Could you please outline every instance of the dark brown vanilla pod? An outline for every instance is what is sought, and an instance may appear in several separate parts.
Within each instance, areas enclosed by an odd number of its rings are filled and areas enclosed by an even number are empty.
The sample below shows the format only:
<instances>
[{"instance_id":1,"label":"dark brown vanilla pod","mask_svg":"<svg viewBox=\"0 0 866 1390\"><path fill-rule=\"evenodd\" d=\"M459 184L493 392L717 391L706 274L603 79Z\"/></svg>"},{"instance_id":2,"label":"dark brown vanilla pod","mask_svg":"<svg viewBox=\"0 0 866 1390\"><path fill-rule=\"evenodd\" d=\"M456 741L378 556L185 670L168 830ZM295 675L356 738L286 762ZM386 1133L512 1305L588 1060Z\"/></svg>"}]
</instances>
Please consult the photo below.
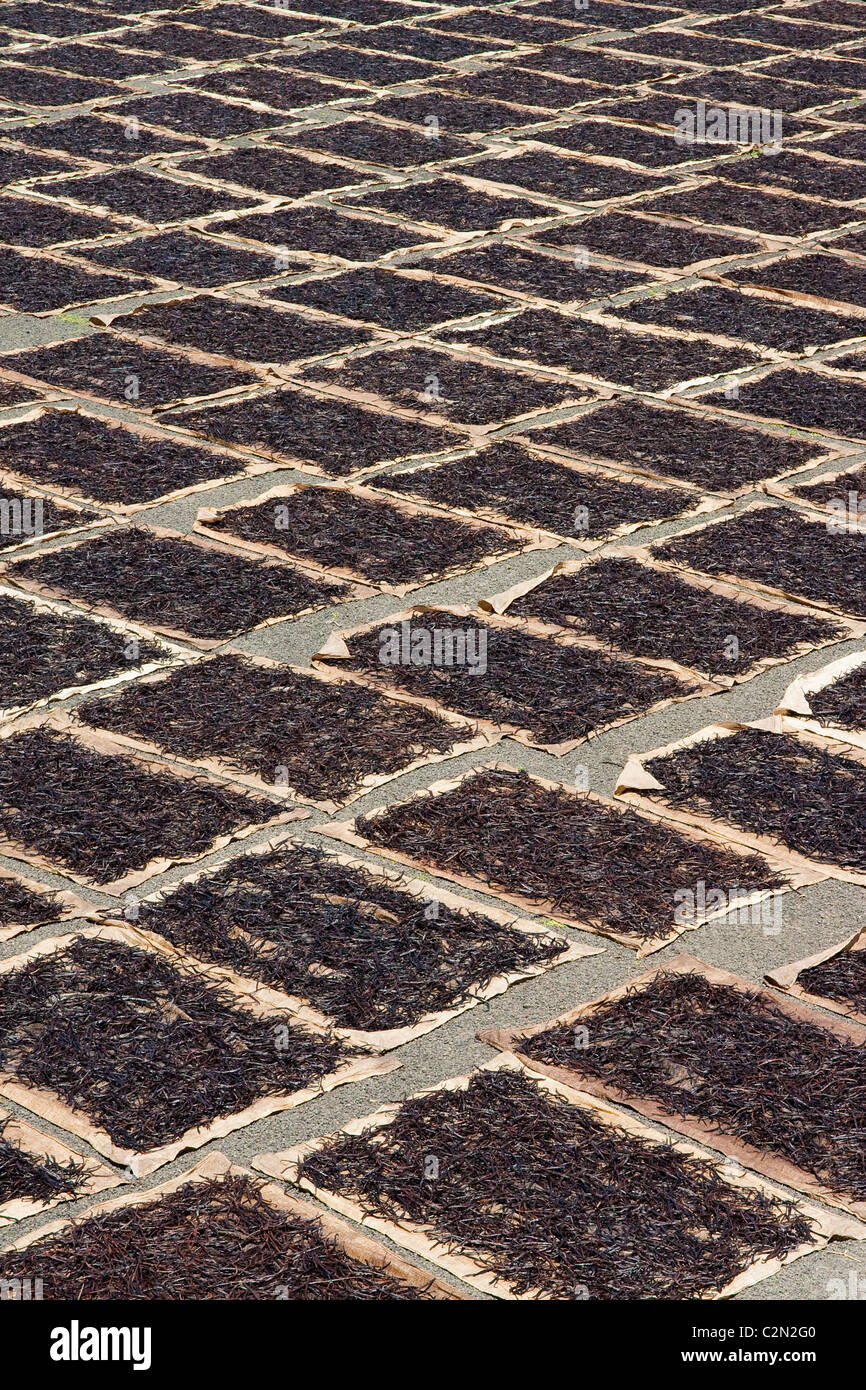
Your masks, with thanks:
<instances>
[{"instance_id":1,"label":"dark brown vanilla pod","mask_svg":"<svg viewBox=\"0 0 866 1390\"><path fill-rule=\"evenodd\" d=\"M435 1299L459 1299L466 1296L337 1217L262 1180L216 1151L201 1160L191 1170L156 1187L104 1202L74 1218L38 1228L0 1252L0 1279L25 1281L38 1266L41 1298L48 1300L246 1301L261 1300L369 1301Z\"/></svg>"},{"instance_id":2,"label":"dark brown vanilla pod","mask_svg":"<svg viewBox=\"0 0 866 1390\"><path fill-rule=\"evenodd\" d=\"M445 1269L476 1290L506 1299L610 1300L730 1297L835 1236L860 1237L866 1229L859 1221L791 1200L782 1190L748 1174L736 1172L693 1144L671 1143L667 1134L564 1084L535 1074L510 1055L349 1123L341 1132L254 1159L255 1168L312 1192L323 1203Z\"/></svg>"},{"instance_id":3,"label":"dark brown vanilla pod","mask_svg":"<svg viewBox=\"0 0 866 1390\"><path fill-rule=\"evenodd\" d=\"M258 999L254 988L224 982L147 932L108 925L44 941L0 963L0 1010L4 1040L0 1047L0 1094L73 1134L136 1178L149 1174L183 1153L266 1117L294 1107L342 1084L393 1070L400 1064L350 1043L284 1007L274 1007Z\"/></svg>"},{"instance_id":4,"label":"dark brown vanilla pod","mask_svg":"<svg viewBox=\"0 0 866 1390\"><path fill-rule=\"evenodd\" d=\"M773 907L774 896L827 876L812 866L797 868L776 858L723 843L718 833L672 823L652 804L624 815L615 801L496 762L449 780L437 782L404 801L379 808L351 822L331 822L317 828L317 832L415 868L422 868L473 890L488 893L521 910L541 912L566 925L612 937L644 954L660 949L681 933L734 910L754 928Z\"/></svg>"},{"instance_id":5,"label":"dark brown vanilla pod","mask_svg":"<svg viewBox=\"0 0 866 1390\"><path fill-rule=\"evenodd\" d=\"M555 1080L631 1109L727 1156L729 1160L862 1218L866 1212L866 1176L860 1139L866 1083L866 1027L806 1006L687 955L680 955L556 1019L522 1028L485 1030L479 1037Z\"/></svg>"},{"instance_id":6,"label":"dark brown vanilla pod","mask_svg":"<svg viewBox=\"0 0 866 1390\"><path fill-rule=\"evenodd\" d=\"M398 1047L547 969L600 953L603 947L570 941L544 924L461 897L425 879L409 879L375 864L318 847L282 832L220 867L201 869L176 884L138 900L135 908L138 927L162 939L187 958L206 963L210 973L239 987L254 989L259 1000L331 1029L349 1042L382 1051ZM121 920L118 913L109 909L100 916Z\"/></svg>"}]
</instances>

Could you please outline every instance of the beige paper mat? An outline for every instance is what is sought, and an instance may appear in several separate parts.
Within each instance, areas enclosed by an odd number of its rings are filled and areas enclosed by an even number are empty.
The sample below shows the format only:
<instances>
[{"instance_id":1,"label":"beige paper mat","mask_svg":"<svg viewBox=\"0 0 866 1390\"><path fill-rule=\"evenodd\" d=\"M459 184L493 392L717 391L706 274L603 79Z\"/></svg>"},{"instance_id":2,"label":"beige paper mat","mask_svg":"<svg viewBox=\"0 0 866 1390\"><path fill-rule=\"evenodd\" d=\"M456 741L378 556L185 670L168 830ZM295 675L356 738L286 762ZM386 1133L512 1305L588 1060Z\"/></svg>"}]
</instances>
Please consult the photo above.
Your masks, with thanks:
<instances>
[{"instance_id":1,"label":"beige paper mat","mask_svg":"<svg viewBox=\"0 0 866 1390\"><path fill-rule=\"evenodd\" d=\"M844 941L828 947L808 957L772 970L764 976L767 983L804 1002L843 1016L866 1027L866 1008L860 1010L853 1004L812 993L799 983L799 977L803 972L836 956L850 952L860 952L866 949L866 929L861 929Z\"/></svg>"},{"instance_id":2,"label":"beige paper mat","mask_svg":"<svg viewBox=\"0 0 866 1390\"><path fill-rule=\"evenodd\" d=\"M345 1061L314 1084L291 1093L264 1096L241 1111L217 1117L208 1123L188 1130L176 1140L148 1150L129 1149L115 1143L107 1132L91 1121L84 1110L69 1105L53 1091L20 1084L14 1072L0 1071L0 1094L79 1138L115 1164L126 1166L131 1177L143 1177L170 1162L185 1150L198 1148L268 1116L292 1109L341 1085L399 1069L397 1059L373 1054ZM162 956L191 977L201 979L206 974L156 936L129 926L104 925L39 942L20 955L0 961L0 976L15 971L35 959L60 952L77 940L93 939L120 943ZM256 992L236 987L232 992L234 1006L264 1018L283 1019L287 1026L301 1026L322 1036L325 1031L299 1019L289 1011L261 1002Z\"/></svg>"},{"instance_id":3,"label":"beige paper mat","mask_svg":"<svg viewBox=\"0 0 866 1390\"><path fill-rule=\"evenodd\" d=\"M127 669L112 676L60 688L49 695L20 704L0 708L0 725L25 714L72 697L118 686L156 671L181 665L192 657L192 652L156 636L148 629L136 623L88 615L88 620L112 631L122 638L134 638L162 649L164 656L162 660L130 665ZM80 620L85 616L70 603L36 598L33 594L0 583L0 600L6 598L28 606L35 613Z\"/></svg>"},{"instance_id":4,"label":"beige paper mat","mask_svg":"<svg viewBox=\"0 0 866 1390\"><path fill-rule=\"evenodd\" d=\"M563 914L552 899L541 900L511 892L438 863L432 858L423 860L374 843L366 838L353 821L323 824L315 827L315 834L330 837L416 870L422 869L469 889L495 898L517 909L547 915L552 924L604 936L635 949L639 957L656 952L669 944L685 931L694 930L717 918L775 897L809 883L826 878L828 874L792 867L786 870L787 884L784 888L751 893L744 889L720 906L707 906L686 923L675 923L673 911L671 929L661 938L649 938L608 928L603 919L580 919ZM401 802L378 808L369 813L371 818L379 818L397 807L452 791L484 769L514 773L518 770L505 763L491 762L480 768L470 769L457 778L435 782ZM741 846L732 846L716 830L679 823L674 828L688 840L716 849L743 850ZM609 810L619 809L615 801L590 791L580 792L564 784L529 774L530 782L549 790L559 791ZM668 823L669 818L652 804L641 804L639 808L633 807L648 822Z\"/></svg>"},{"instance_id":5,"label":"beige paper mat","mask_svg":"<svg viewBox=\"0 0 866 1390\"><path fill-rule=\"evenodd\" d=\"M29 489L70 505L76 504L95 507L108 514L102 521L126 517L170 501L223 486L227 483L274 472L278 466L272 462L247 458L234 447L219 448L191 440L168 423L158 431L132 415L124 415L122 421L73 404L65 398L50 402L50 407L37 403L9 424L18 425L62 412L98 422L133 436L144 445L155 449L166 443L201 449L204 454L215 454L237 464L236 469L214 478L170 490L158 497L140 502L120 503L91 497L86 491L71 486L35 480L24 473L18 474L14 468L14 460L7 459L2 477L5 485ZM66 530L64 536L73 534Z\"/></svg>"},{"instance_id":6,"label":"beige paper mat","mask_svg":"<svg viewBox=\"0 0 866 1390\"><path fill-rule=\"evenodd\" d=\"M444 717L449 714L469 719L494 742L504 735L525 746L536 748L558 757L566 755L582 744L613 728L693 698L703 698L719 689L718 684L681 675L672 669L669 673L684 680L683 694L662 698L651 705L595 727L587 734L556 743L545 743L530 730L507 722L497 722L482 716L468 716L450 708L446 699L413 694L388 677L388 667L382 666L380 676L349 667L342 670L346 678L374 690L398 697ZM485 612L481 618L468 607L453 605L439 607L420 604L370 623L334 632L313 655L314 669L329 670L331 663L351 659L350 643L353 637L395 626L416 616L431 612L443 612L457 620L470 619L482 621L488 628L506 630L516 625ZM542 631L538 629L528 633L564 649L603 650L600 643L585 639L583 635L561 629ZM648 668L649 664L619 653L618 658L639 670ZM686 679L695 687L689 690Z\"/></svg>"},{"instance_id":7,"label":"beige paper mat","mask_svg":"<svg viewBox=\"0 0 866 1390\"><path fill-rule=\"evenodd\" d=\"M571 473L586 479L590 487L594 478L606 484L618 483L641 488L648 492L662 491L682 493L683 510L667 518L681 520L717 510L727 505L727 498L708 496L706 489L635 473L609 463L587 463L527 435L516 441L520 447L546 465L553 463L562 469L566 481ZM446 514L508 527L548 539L555 544L567 543L580 551L589 552L650 525L646 520L622 522L597 537L589 537L546 528L533 527L510 516L503 505L492 504L475 507L422 499L428 506ZM369 480L370 484L392 497L405 498L406 491L389 488L390 477L405 479L415 472L430 468L426 463L414 467L380 474ZM459 464L459 460L436 465L444 471Z\"/></svg>"},{"instance_id":8,"label":"beige paper mat","mask_svg":"<svg viewBox=\"0 0 866 1390\"><path fill-rule=\"evenodd\" d=\"M378 1268L413 1287L426 1290L433 1299L465 1299L467 1295L437 1279L433 1279L423 1270L328 1211L288 1193L274 1183L267 1183L260 1189L264 1200L273 1208L286 1214L287 1218L316 1221L325 1239L333 1241L347 1255L365 1264ZM171 1194L188 1184L223 1180L228 1177L255 1177L250 1170L234 1163L218 1151L207 1155L183 1174L150 1188L103 1202L70 1219L55 1221L27 1234L5 1248L10 1251L28 1248L45 1238L63 1234L90 1219L128 1206L147 1205Z\"/></svg>"},{"instance_id":9,"label":"beige paper mat","mask_svg":"<svg viewBox=\"0 0 866 1390\"><path fill-rule=\"evenodd\" d=\"M330 814L369 794L372 790L414 770L490 746L500 737L484 730L480 723L441 709L438 716L462 736L444 753L432 752L413 756L411 750L407 750L407 762L393 773L371 773L359 778L351 793L340 800L310 797L293 788L269 784L257 774L245 772L222 757L194 759L174 754L160 744L134 734L96 731L76 720L75 711L71 711L69 729L90 741L97 739L114 753L129 751L156 755L175 771L196 769L217 780L225 780L276 800L277 804L287 801L299 802ZM235 656L251 666L272 670L286 670L326 685L358 685L345 674L320 668L314 669L290 667L273 659L251 654L224 646L218 657ZM410 705L418 703L397 692L377 692L395 704ZM167 680L172 673L158 672L137 682L138 687Z\"/></svg>"},{"instance_id":10,"label":"beige paper mat","mask_svg":"<svg viewBox=\"0 0 866 1390\"><path fill-rule=\"evenodd\" d=\"M519 1058L525 1067L549 1078L627 1108L691 1140L716 1150L770 1179L861 1219L866 1218L866 1203L834 1193L810 1174L766 1150L759 1149L714 1125L696 1118L669 1112L651 1098L620 1090L602 1080L530 1058L520 1052L521 1041L558 1026L571 1026L581 1020L590 1020L595 1009L646 988L661 974L697 974L709 982L760 995L794 1019L818 1027L842 1039L866 1045L866 1028L825 1015L792 1000L786 1000L727 971L710 966L688 954L680 954L559 1017L521 1029L489 1029L478 1032L478 1039ZM860 1238L866 1238L866 1226L862 1226Z\"/></svg>"},{"instance_id":11,"label":"beige paper mat","mask_svg":"<svg viewBox=\"0 0 866 1390\"><path fill-rule=\"evenodd\" d=\"M781 726L794 732L799 729L816 734L820 737L850 744L866 751L866 719L862 729L848 729L834 723L823 723L822 718L813 714L810 697L852 674L866 663L866 650L851 653L812 673L800 675L788 686L774 712L781 717Z\"/></svg>"},{"instance_id":12,"label":"beige paper mat","mask_svg":"<svg viewBox=\"0 0 866 1390\"><path fill-rule=\"evenodd\" d=\"M43 921L35 923L10 922L0 928L0 943L43 926L75 918L94 920L98 910L69 890L52 888L46 883L31 879L19 873L0 868L0 894L5 883L14 883L42 897L49 892L52 896L54 907L46 903L46 915Z\"/></svg>"},{"instance_id":13,"label":"beige paper mat","mask_svg":"<svg viewBox=\"0 0 866 1390\"><path fill-rule=\"evenodd\" d=\"M123 611L108 604L93 604L65 590L53 588L19 572L14 563L3 563L0 558L0 577L22 592L69 603L85 615L108 618L125 625L132 621ZM241 629L232 634L215 638L197 637L182 630L159 622L147 624L147 631L157 636L205 651L223 646L234 637L244 636L276 624L299 618L329 604L324 598L320 603L289 613L284 613L265 619L251 627ZM152 538L182 542L201 550L215 553L238 560L238 553L231 546L191 534L177 532L160 526L136 523L137 530ZM260 565L294 572L304 578L318 580L320 576L284 557L282 561L269 558L258 561ZM369 586L347 585L345 591L329 602L345 603L355 599L371 597L373 592ZM88 542L84 539L63 547L63 551L75 549Z\"/></svg>"},{"instance_id":14,"label":"beige paper mat","mask_svg":"<svg viewBox=\"0 0 866 1390\"><path fill-rule=\"evenodd\" d=\"M776 480L770 480L763 485L767 495L791 500L801 507L806 507L821 512L824 516L833 515L827 503L798 493L797 488L840 481L845 475L862 470L866 467L862 446L852 445L849 454L836 458L834 467L817 475L814 471L821 461L812 462L798 469L795 473ZM840 495L839 501L845 503L846 520L848 520L847 495ZM858 521L862 528L864 520L861 515Z\"/></svg>"},{"instance_id":15,"label":"beige paper mat","mask_svg":"<svg viewBox=\"0 0 866 1390\"><path fill-rule=\"evenodd\" d=\"M72 1202L122 1184L126 1181L122 1176L95 1160L81 1155L56 1138L42 1133L29 1124L0 1109L0 1125L5 1121L0 1136L3 1140L16 1146L37 1161L52 1159L65 1167L72 1162L85 1165L81 1183L76 1192L70 1194L64 1193L52 1199L14 1198L0 1202L0 1230L7 1226L40 1214L64 1202Z\"/></svg>"},{"instance_id":16,"label":"beige paper mat","mask_svg":"<svg viewBox=\"0 0 866 1390\"><path fill-rule=\"evenodd\" d=\"M511 543L495 553L459 562L442 570L428 572L403 583L375 580L349 567L318 564L309 557L295 556L288 549L263 541L251 541L215 527L213 523L236 512L242 512L267 502L278 503L319 485L297 484L274 488L256 498L249 498L218 508L201 508L193 528L193 532L258 557L272 557L293 563L321 576L366 586L384 593L401 596L428 583L437 582L482 569L531 550L552 548L558 541L540 533L511 525L506 537ZM385 510L390 509L405 517L425 517L433 521L446 518L444 510L424 506L360 484L326 485L327 491L379 504ZM480 532L490 530L489 524L467 516L462 523Z\"/></svg>"},{"instance_id":17,"label":"beige paper mat","mask_svg":"<svg viewBox=\"0 0 866 1390\"><path fill-rule=\"evenodd\" d=\"M739 829L734 822L692 809L677 807L665 800L664 787L648 769L647 765L656 759L683 752L699 743L717 741L750 729L791 736L802 744L846 758L866 767L866 752L849 744L818 737L777 716L744 723L729 722L708 726L672 743L629 758L617 781L615 797L643 810L652 809L666 820L680 827L699 828L714 834L729 845L744 848L760 854L782 871L796 876L800 885L830 879L866 886L866 870L852 869L823 860L814 859L789 848L769 835L762 835Z\"/></svg>"},{"instance_id":18,"label":"beige paper mat","mask_svg":"<svg viewBox=\"0 0 866 1390\"><path fill-rule=\"evenodd\" d=\"M217 455L237 464L235 470L163 493L145 502L108 502L100 498L94 498L81 489L53 482L38 482L25 474L16 474L7 459L7 481L21 488L32 488L66 503L97 507L115 517L125 517L201 492L208 492L232 482L276 472L278 466L270 461L249 459L230 444L220 449L199 441L192 441L168 421L160 421L160 430L156 430L134 416L124 416L120 422L113 416L102 416L94 410L86 410L65 399L51 402L50 410L38 403L9 424L20 424L62 411L107 425L112 425L155 449L167 442L201 450L206 455Z\"/></svg>"},{"instance_id":19,"label":"beige paper mat","mask_svg":"<svg viewBox=\"0 0 866 1390\"><path fill-rule=\"evenodd\" d=\"M205 849L185 855L155 858L141 869L131 870L120 878L106 883L97 882L87 875L74 870L23 843L7 838L0 831L0 853L65 877L75 882L112 896L120 896L177 864L193 863L216 851L257 832L263 824L274 825L308 818L310 812L299 807L281 809L280 802L274 798L274 815L264 822L243 826L221 835ZM67 735L88 751L122 757L134 763L143 772L169 773L175 778L200 784L201 778L197 770L179 764L134 757L129 748L120 746L115 738L84 727L77 722L72 714L59 710L50 713L26 716L17 722L0 728L0 742L27 730L44 729Z\"/></svg>"},{"instance_id":20,"label":"beige paper mat","mask_svg":"<svg viewBox=\"0 0 866 1390\"><path fill-rule=\"evenodd\" d=\"M512 985L568 963L605 952L603 947L560 939L565 950L551 961L521 966L470 988L469 996L453 1007L426 1014L413 1024L378 1030L367 1030L340 1025L336 1019L322 1013L304 997L289 995L203 956L197 957L158 934L158 921L147 930L139 929L142 936L158 945L160 950L243 992L253 993L265 1007L290 1011L301 1021L331 1032L349 1043L380 1052L390 1051L432 1031L448 1021L505 992ZM548 928L508 912L461 897L424 879L410 878L327 847L314 846L333 863L362 871L392 888L428 902L439 904L450 910L479 916L524 935L549 939L559 935ZM183 885L204 881L224 865L210 866L193 873L161 890L138 899L138 904L160 904ZM245 852L256 856L296 847L309 850L313 846L285 831ZM128 920L107 908L99 914L100 919L123 925Z\"/></svg>"},{"instance_id":21,"label":"beige paper mat","mask_svg":"<svg viewBox=\"0 0 866 1390\"><path fill-rule=\"evenodd\" d=\"M385 1220L367 1213L360 1202L318 1187L298 1174L303 1161L336 1135L315 1139L278 1153L260 1154L253 1161L253 1168L296 1185L336 1211L385 1236L398 1245L431 1261L479 1292L507 1299L533 1300L546 1297L540 1290L518 1295L504 1282L494 1277L454 1245L441 1242L431 1227L409 1221ZM714 1155L690 1142L670 1141L668 1135L600 1101L597 1097L529 1068L513 1055L504 1055L464 1076L452 1078L413 1094L420 1097L441 1090L464 1090L479 1071L516 1071L533 1079L543 1090L579 1108L601 1124L712 1164L729 1187L757 1191L787 1200L787 1194L752 1173L733 1178ZM719 1293L706 1295L712 1299L729 1297L777 1272L783 1265L826 1244L831 1238L866 1238L866 1226L855 1220L799 1202L798 1207L816 1226L811 1240L778 1260L756 1260ZM391 1123L401 1108L398 1102L346 1125L340 1133L355 1136L382 1129Z\"/></svg>"},{"instance_id":22,"label":"beige paper mat","mask_svg":"<svg viewBox=\"0 0 866 1390\"><path fill-rule=\"evenodd\" d=\"M255 459L271 459L280 467L324 478L331 482L358 481L382 469L383 465L430 456L446 455L453 451L464 450L471 430L445 422L436 428L453 432L453 441L442 442L425 449L419 438L419 446L411 453L362 465L336 478L333 472L299 454L283 452L261 441L246 445L219 436L218 431L221 415L220 406L248 403L254 412L257 405L270 399L274 386L283 390L294 390L318 404L334 407L341 403L365 408L385 422L401 421L413 424L432 424L430 420L374 397L342 394L327 389L322 382L275 375L275 382L264 384L254 395L242 394L239 387L235 395L210 396L196 401L171 403L159 417L160 423L169 422L177 428L185 429L185 409L194 407L196 411L213 409L212 417L214 434L205 434L204 422L199 417L193 428L197 437L205 438L213 449L231 448Z\"/></svg>"},{"instance_id":23,"label":"beige paper mat","mask_svg":"<svg viewBox=\"0 0 866 1390\"><path fill-rule=\"evenodd\" d=\"M7 458L5 467L0 468L0 495L13 494L22 495L32 502L54 503L62 513L60 520L68 524L58 524L31 535L22 534L22 538L3 545L0 556L6 557L26 548L54 539L72 537L105 531L115 524L116 518L107 514L103 503L86 505L76 499L61 497L49 486L30 478L24 479L9 468ZM31 410L8 424L16 425L46 411ZM91 509L92 505L99 509L95 515ZM0 443L5 442L0 428Z\"/></svg>"},{"instance_id":24,"label":"beige paper mat","mask_svg":"<svg viewBox=\"0 0 866 1390\"><path fill-rule=\"evenodd\" d=\"M251 388L279 384L279 377L254 364L246 363L243 368L251 380L224 387L218 391L172 398L167 402L156 402L150 406L136 401L135 410L155 419L169 406L199 406L209 401L227 405ZM85 383L69 387L32 376L25 370L20 372L16 366L19 358L27 355L31 348L24 347L5 352L0 359L3 369L12 379L50 392L49 398L68 398L73 395L78 399L118 407L122 403L103 386L94 387ZM158 351L175 359L179 366L216 367L220 361L209 354L188 346L161 344ZM59 347L87 336L87 324L81 323L78 335L59 336L39 344L40 349ZM129 228L130 233L145 229L144 224L139 228ZM135 342L141 347L140 340L126 339L131 345ZM122 336L112 332L112 339Z\"/></svg>"},{"instance_id":25,"label":"beige paper mat","mask_svg":"<svg viewBox=\"0 0 866 1390\"><path fill-rule=\"evenodd\" d=\"M862 623L863 615L828 600L816 599L731 572L713 576L718 580L723 580L740 591L740 597L752 599L755 594L764 594L787 601L802 608L810 609L817 616L836 615ZM724 524L756 511L779 511L778 507L766 500L756 499L743 506L733 517L715 518L684 529L675 536L655 543L659 550L653 556L658 569L675 573L681 577L711 577L683 562L665 557L661 548L670 541L679 541L685 537L694 535L710 526ZM828 513L800 506L795 514L802 520L815 524L826 530Z\"/></svg>"},{"instance_id":26,"label":"beige paper mat","mask_svg":"<svg viewBox=\"0 0 866 1390\"><path fill-rule=\"evenodd\" d=\"M550 623L533 617L512 615L508 611L513 603L553 579L578 573L586 568L588 561L560 561L542 574L519 582L502 591L478 602L480 612L499 616L531 633L542 635L564 632L577 634L584 643L647 666L667 671L682 678L710 683L715 689L728 688L748 681L776 665L785 664L828 645L866 635L866 622L822 613L821 618L838 629L837 634L818 642L800 642L780 656L771 655L759 658L744 672L732 675L686 666L672 659L637 656L627 648L595 638L583 631L579 625ZM793 617L815 619L815 608L780 598L774 598L693 572L676 568L676 577L680 582L709 596L740 603L746 608ZM626 560L634 562L650 572L670 574L673 567L655 558L646 546L621 546L605 551L602 560Z\"/></svg>"}]
</instances>

